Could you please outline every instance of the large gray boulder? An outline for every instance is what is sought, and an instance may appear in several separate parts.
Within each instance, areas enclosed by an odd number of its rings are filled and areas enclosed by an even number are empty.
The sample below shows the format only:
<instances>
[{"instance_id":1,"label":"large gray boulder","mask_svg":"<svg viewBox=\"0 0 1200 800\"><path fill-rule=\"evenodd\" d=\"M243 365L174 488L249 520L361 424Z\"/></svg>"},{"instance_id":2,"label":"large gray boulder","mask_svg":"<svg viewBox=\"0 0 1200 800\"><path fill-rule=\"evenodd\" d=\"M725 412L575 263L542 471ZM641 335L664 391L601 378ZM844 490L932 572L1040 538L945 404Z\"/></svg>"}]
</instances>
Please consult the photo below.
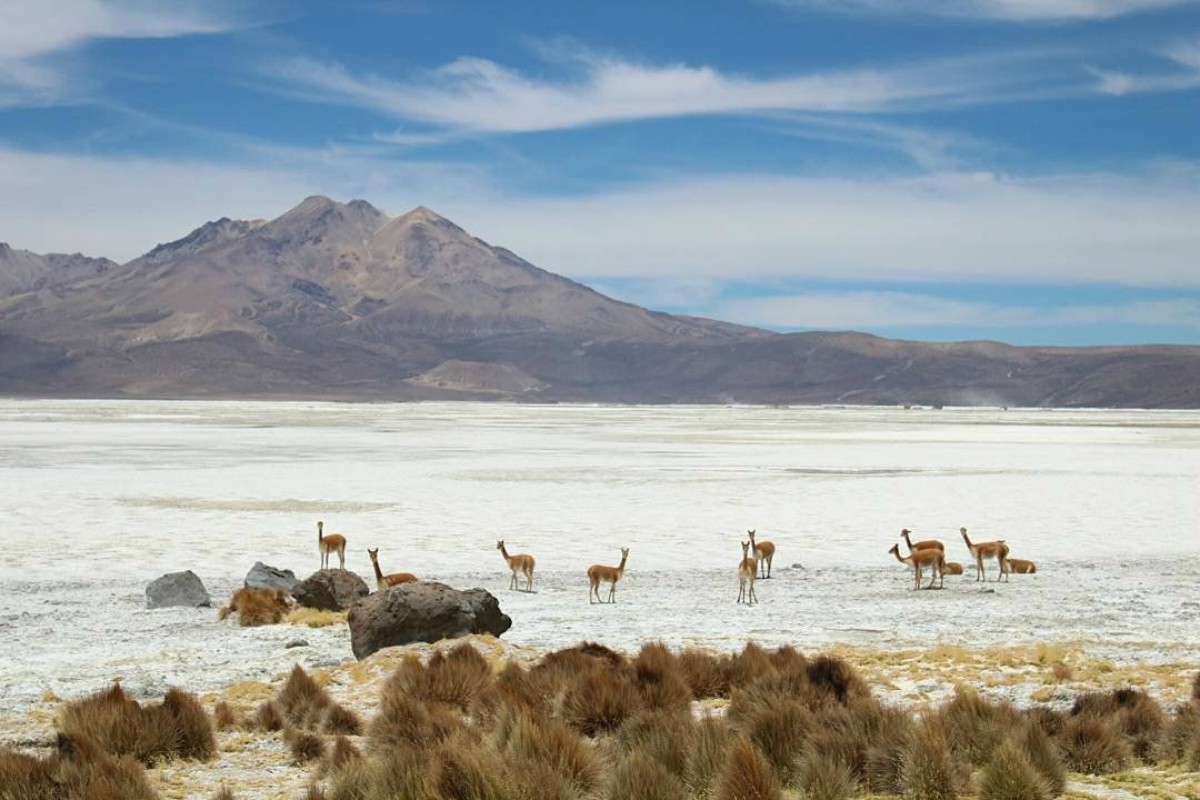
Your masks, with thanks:
<instances>
[{"instance_id":1,"label":"large gray boulder","mask_svg":"<svg viewBox=\"0 0 1200 800\"><path fill-rule=\"evenodd\" d=\"M148 584L145 591L147 608L152 609L177 606L194 607L207 607L211 605L211 599L200 578L193 571L187 571L165 574Z\"/></svg>"},{"instance_id":2,"label":"large gray boulder","mask_svg":"<svg viewBox=\"0 0 1200 800\"><path fill-rule=\"evenodd\" d=\"M511 618L501 612L497 599L484 589L457 590L439 582L418 582L403 584L371 595L351 608L349 618L352 650L356 658L362 659L381 648L415 642L429 642L472 634L489 633L499 637L512 626Z\"/></svg>"},{"instance_id":3,"label":"large gray boulder","mask_svg":"<svg viewBox=\"0 0 1200 800\"><path fill-rule=\"evenodd\" d=\"M351 571L338 569L323 569L314 573L302 582L292 593L298 605L321 610L340 611L348 609L361 599L369 595L369 589L361 577Z\"/></svg>"},{"instance_id":4,"label":"large gray boulder","mask_svg":"<svg viewBox=\"0 0 1200 800\"><path fill-rule=\"evenodd\" d=\"M292 570L281 569L266 565L262 561L257 561L245 577L244 584L246 588L260 589L265 588L275 588L282 589L294 594L302 582L296 578Z\"/></svg>"}]
</instances>

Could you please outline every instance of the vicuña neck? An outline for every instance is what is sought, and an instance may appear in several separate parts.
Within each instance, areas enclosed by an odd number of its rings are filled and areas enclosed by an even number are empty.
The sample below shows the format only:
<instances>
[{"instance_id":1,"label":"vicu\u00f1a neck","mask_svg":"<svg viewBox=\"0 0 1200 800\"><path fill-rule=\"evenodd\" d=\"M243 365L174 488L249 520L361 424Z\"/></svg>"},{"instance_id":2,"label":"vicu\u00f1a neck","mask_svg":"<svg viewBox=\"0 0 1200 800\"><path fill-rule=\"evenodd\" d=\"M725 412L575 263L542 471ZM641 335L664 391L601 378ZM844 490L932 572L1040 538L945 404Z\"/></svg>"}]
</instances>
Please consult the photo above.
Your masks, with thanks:
<instances>
[{"instance_id":1,"label":"vicu\u00f1a neck","mask_svg":"<svg viewBox=\"0 0 1200 800\"><path fill-rule=\"evenodd\" d=\"M375 574L377 580L383 580L383 575L381 569L378 563L377 559L372 559L373 566Z\"/></svg>"}]
</instances>

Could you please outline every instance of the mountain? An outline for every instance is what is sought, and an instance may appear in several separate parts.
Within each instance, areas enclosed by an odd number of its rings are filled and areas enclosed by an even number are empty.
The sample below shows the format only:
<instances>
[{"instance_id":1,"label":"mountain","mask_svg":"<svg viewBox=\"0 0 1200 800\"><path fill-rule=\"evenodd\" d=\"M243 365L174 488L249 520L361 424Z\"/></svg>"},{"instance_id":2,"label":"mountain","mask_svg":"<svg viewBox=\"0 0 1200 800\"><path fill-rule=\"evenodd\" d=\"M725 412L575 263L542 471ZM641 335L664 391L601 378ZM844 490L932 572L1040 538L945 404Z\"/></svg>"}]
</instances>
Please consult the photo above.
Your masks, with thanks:
<instances>
[{"instance_id":1,"label":"mountain","mask_svg":"<svg viewBox=\"0 0 1200 800\"><path fill-rule=\"evenodd\" d=\"M575 282L539 269L504 248L487 244L424 206L391 218L363 200L341 203L313 196L274 220L216 220L125 264L79 256L41 256L0 246L0 393L9 395L375 399L494 398L538 401L996 404L1011 405L1200 407L1200 347L1020 348L985 342L934 344L895 341L854 333L779 334L721 322L654 312L609 298Z\"/></svg>"}]
</instances>

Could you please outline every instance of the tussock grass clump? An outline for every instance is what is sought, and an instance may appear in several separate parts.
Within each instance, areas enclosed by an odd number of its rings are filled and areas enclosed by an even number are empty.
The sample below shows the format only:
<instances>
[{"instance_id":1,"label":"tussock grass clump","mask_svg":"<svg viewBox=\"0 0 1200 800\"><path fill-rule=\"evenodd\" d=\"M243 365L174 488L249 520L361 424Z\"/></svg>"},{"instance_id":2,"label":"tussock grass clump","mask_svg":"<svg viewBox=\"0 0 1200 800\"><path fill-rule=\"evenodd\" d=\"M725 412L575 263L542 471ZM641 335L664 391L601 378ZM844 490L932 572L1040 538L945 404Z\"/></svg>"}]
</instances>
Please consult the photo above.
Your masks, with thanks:
<instances>
[{"instance_id":1,"label":"tussock grass clump","mask_svg":"<svg viewBox=\"0 0 1200 800\"><path fill-rule=\"evenodd\" d=\"M357 714L351 710L334 702L326 711L321 728L324 732L333 735L360 735L363 731L363 723Z\"/></svg>"},{"instance_id":2,"label":"tussock grass clump","mask_svg":"<svg viewBox=\"0 0 1200 800\"><path fill-rule=\"evenodd\" d=\"M814 689L830 694L839 702L846 702L851 698L869 694L866 684L845 660L837 656L821 655L807 665L807 676Z\"/></svg>"},{"instance_id":3,"label":"tussock grass clump","mask_svg":"<svg viewBox=\"0 0 1200 800\"><path fill-rule=\"evenodd\" d=\"M363 757L357 747L347 737L339 735L335 740L332 747L328 752L323 763L322 769L325 774L335 773L344 768L349 764L359 760Z\"/></svg>"},{"instance_id":4,"label":"tussock grass clump","mask_svg":"<svg viewBox=\"0 0 1200 800\"><path fill-rule=\"evenodd\" d=\"M327 692L315 682L298 663L293 669L284 685L278 693L276 700L286 719L293 724L309 728L318 727L326 711L333 703Z\"/></svg>"},{"instance_id":5,"label":"tussock grass clump","mask_svg":"<svg viewBox=\"0 0 1200 800\"><path fill-rule=\"evenodd\" d=\"M62 731L97 744L112 755L129 755L146 764L165 759L178 758L193 758L206 760L216 755L216 743L210 718L194 695L172 688L159 706L142 706L126 696L118 683L111 688L66 705L59 724Z\"/></svg>"},{"instance_id":6,"label":"tussock grass clump","mask_svg":"<svg viewBox=\"0 0 1200 800\"><path fill-rule=\"evenodd\" d=\"M1019 741L1019 746L1031 765L1044 779L1052 796L1058 796L1066 790L1067 770L1058 752L1050 738L1039 724L1031 720L1026 723Z\"/></svg>"},{"instance_id":7,"label":"tussock grass clump","mask_svg":"<svg viewBox=\"0 0 1200 800\"><path fill-rule=\"evenodd\" d=\"M219 730L229 730L239 726L239 721L237 716L229 704L224 701L220 701L215 704L213 714L213 720L215 727Z\"/></svg>"},{"instance_id":8,"label":"tussock grass clump","mask_svg":"<svg viewBox=\"0 0 1200 800\"><path fill-rule=\"evenodd\" d=\"M1185 760L1200 742L1200 705L1194 703L1179 706L1166 724L1159 745L1158 759L1163 762L1173 763Z\"/></svg>"},{"instance_id":9,"label":"tussock grass clump","mask_svg":"<svg viewBox=\"0 0 1200 800\"><path fill-rule=\"evenodd\" d=\"M518 760L541 763L573 785L578 792L585 794L597 790L603 775L603 765L598 753L573 731L563 726L545 719L522 714L515 722L507 739L507 751Z\"/></svg>"},{"instance_id":10,"label":"tussock grass clump","mask_svg":"<svg viewBox=\"0 0 1200 800\"><path fill-rule=\"evenodd\" d=\"M605 796L610 800L688 800L688 794L681 780L659 761L639 751L634 751L618 764L609 783Z\"/></svg>"},{"instance_id":11,"label":"tussock grass clump","mask_svg":"<svg viewBox=\"0 0 1200 800\"><path fill-rule=\"evenodd\" d=\"M740 653L734 655L724 662L728 675L728 683L731 688L748 686L756 681L770 677L776 674L771 658L765 650L754 642L748 642Z\"/></svg>"},{"instance_id":12,"label":"tussock grass clump","mask_svg":"<svg viewBox=\"0 0 1200 800\"><path fill-rule=\"evenodd\" d=\"M689 710L692 697L692 692L685 678L677 657L662 643L646 643L641 649L633 664L637 688L642 705L649 709L685 711Z\"/></svg>"},{"instance_id":13,"label":"tussock grass clump","mask_svg":"<svg viewBox=\"0 0 1200 800\"><path fill-rule=\"evenodd\" d=\"M817 728L806 740L804 750L806 760L830 762L836 762L846 767L855 781L865 774L866 754L868 740L863 737L850 725L824 725Z\"/></svg>"},{"instance_id":14,"label":"tussock grass clump","mask_svg":"<svg viewBox=\"0 0 1200 800\"><path fill-rule=\"evenodd\" d=\"M501 800L509 795L508 781L504 766L498 754L472 741L453 739L438 748L430 764L429 780L431 796L438 798L453 798L457 800Z\"/></svg>"},{"instance_id":15,"label":"tussock grass clump","mask_svg":"<svg viewBox=\"0 0 1200 800\"><path fill-rule=\"evenodd\" d=\"M325 758L325 742L318 736L306 731L293 729L286 729L284 735L284 739L287 744L295 762L299 765Z\"/></svg>"},{"instance_id":16,"label":"tussock grass clump","mask_svg":"<svg viewBox=\"0 0 1200 800\"><path fill-rule=\"evenodd\" d=\"M410 689L418 698L441 703L467 710L480 692L489 687L493 679L491 667L483 656L473 647L467 644L459 644L445 656L440 652L434 653L423 672L413 679Z\"/></svg>"},{"instance_id":17,"label":"tussock grass clump","mask_svg":"<svg viewBox=\"0 0 1200 800\"><path fill-rule=\"evenodd\" d=\"M694 730L693 745L689 755L684 775L685 784L694 795L707 796L712 785L726 761L733 742L732 735L724 720L710 716L706 716L697 721Z\"/></svg>"},{"instance_id":18,"label":"tussock grass clump","mask_svg":"<svg viewBox=\"0 0 1200 800\"><path fill-rule=\"evenodd\" d=\"M807 755L802 759L799 774L799 784L802 788L806 800L847 800L855 793L856 783L853 772L849 766L837 759L826 759L817 754Z\"/></svg>"},{"instance_id":19,"label":"tussock grass clump","mask_svg":"<svg viewBox=\"0 0 1200 800\"><path fill-rule=\"evenodd\" d=\"M746 739L740 739L733 747L728 756L715 786L714 800L782 800L782 791L778 778L770 765Z\"/></svg>"},{"instance_id":20,"label":"tussock grass clump","mask_svg":"<svg viewBox=\"0 0 1200 800\"><path fill-rule=\"evenodd\" d=\"M958 796L957 785L957 769L944 735L934 720L926 720L923 724L916 726L911 733L900 757L899 785L906 800L954 800Z\"/></svg>"},{"instance_id":21,"label":"tussock grass clump","mask_svg":"<svg viewBox=\"0 0 1200 800\"><path fill-rule=\"evenodd\" d=\"M293 601L287 590L272 588L241 588L234 592L228 605L224 606L219 610L218 619L223 620L236 612L240 626L258 626L281 623L293 606Z\"/></svg>"},{"instance_id":22,"label":"tussock grass clump","mask_svg":"<svg viewBox=\"0 0 1200 800\"><path fill-rule=\"evenodd\" d=\"M143 766L131 757L115 757L105 752L80 735L59 733L55 753L46 758L39 758L8 751L0 751L0 798L8 800L159 800L148 783Z\"/></svg>"},{"instance_id":23,"label":"tussock grass clump","mask_svg":"<svg viewBox=\"0 0 1200 800\"><path fill-rule=\"evenodd\" d=\"M1110 722L1088 715L1072 717L1066 724L1058 740L1060 750L1067 765L1072 771L1097 775L1112 773L1122 770L1129 764L1132 754L1126 741Z\"/></svg>"},{"instance_id":24,"label":"tussock grass clump","mask_svg":"<svg viewBox=\"0 0 1200 800\"><path fill-rule=\"evenodd\" d=\"M235 800L236 797L232 791L226 786L222 786L213 796L213 800Z\"/></svg>"},{"instance_id":25,"label":"tussock grass clump","mask_svg":"<svg viewBox=\"0 0 1200 800\"><path fill-rule=\"evenodd\" d=\"M1200 671L1194 677L1191 689L1191 702L1195 704L1200 704Z\"/></svg>"},{"instance_id":26,"label":"tussock grass clump","mask_svg":"<svg viewBox=\"0 0 1200 800\"><path fill-rule=\"evenodd\" d=\"M680 712L666 711L645 711L627 720L617 732L616 744L627 753L639 752L659 762L675 776L682 778L687 772L689 757L695 743L696 725L689 711Z\"/></svg>"},{"instance_id":27,"label":"tussock grass clump","mask_svg":"<svg viewBox=\"0 0 1200 800\"><path fill-rule=\"evenodd\" d=\"M803 704L795 700L784 700L777 705L760 707L747 716L743 724L743 729L751 741L770 764L785 784L793 783L799 766L799 759L808 738L816 726L815 716Z\"/></svg>"},{"instance_id":28,"label":"tussock grass clump","mask_svg":"<svg viewBox=\"0 0 1200 800\"><path fill-rule=\"evenodd\" d=\"M462 716L444 706L425 703L396 691L384 692L379 711L369 724L367 732L370 748L378 753L397 746L421 746L441 742L463 727Z\"/></svg>"},{"instance_id":29,"label":"tussock grass clump","mask_svg":"<svg viewBox=\"0 0 1200 800\"><path fill-rule=\"evenodd\" d=\"M562 698L561 713L567 724L588 736L615 730L640 707L640 702L636 690L625 676L602 672L582 675L567 690Z\"/></svg>"},{"instance_id":30,"label":"tussock grass clump","mask_svg":"<svg viewBox=\"0 0 1200 800\"><path fill-rule=\"evenodd\" d=\"M974 766L981 766L987 763L996 749L1019 723L1019 714L1007 703L989 703L972 689L958 686L953 699L939 710L938 719L955 756Z\"/></svg>"},{"instance_id":31,"label":"tussock grass clump","mask_svg":"<svg viewBox=\"0 0 1200 800\"><path fill-rule=\"evenodd\" d=\"M282 730L285 724L284 714L280 704L273 700L263 702L259 705L253 718L254 725L260 730L270 732Z\"/></svg>"},{"instance_id":32,"label":"tussock grass clump","mask_svg":"<svg viewBox=\"0 0 1200 800\"><path fill-rule=\"evenodd\" d=\"M1050 790L1044 778L1031 764L1020 748L1009 739L999 747L982 771L979 784L979 800L1048 800L1051 796Z\"/></svg>"},{"instance_id":33,"label":"tussock grass clump","mask_svg":"<svg viewBox=\"0 0 1200 800\"><path fill-rule=\"evenodd\" d=\"M690 689L695 699L728 697L730 690L730 670L727 659L695 648L686 648L679 654L679 664L683 679Z\"/></svg>"}]
</instances>

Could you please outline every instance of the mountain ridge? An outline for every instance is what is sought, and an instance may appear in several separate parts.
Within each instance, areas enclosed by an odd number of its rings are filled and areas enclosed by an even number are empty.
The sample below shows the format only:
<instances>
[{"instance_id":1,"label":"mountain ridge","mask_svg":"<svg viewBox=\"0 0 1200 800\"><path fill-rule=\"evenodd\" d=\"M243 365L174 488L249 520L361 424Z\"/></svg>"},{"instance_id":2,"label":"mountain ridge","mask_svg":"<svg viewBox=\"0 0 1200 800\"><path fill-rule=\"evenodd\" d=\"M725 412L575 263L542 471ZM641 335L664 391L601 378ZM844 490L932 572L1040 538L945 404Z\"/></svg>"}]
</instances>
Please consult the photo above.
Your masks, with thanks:
<instances>
[{"instance_id":1,"label":"mountain ridge","mask_svg":"<svg viewBox=\"0 0 1200 800\"><path fill-rule=\"evenodd\" d=\"M1200 407L1200 347L1170 345L1078 348L1024 348L996 342L922 343L888 339L851 331L782 334L719 321L656 312L604 296L589 287L537 267L506 248L491 245L423 205L391 217L363 199L341 203L316 194L271 220L214 219L123 264L80 256L41 256L0 246L0 393L27 396L283 397L343 399L502 399L524 401L843 403Z\"/></svg>"}]
</instances>

